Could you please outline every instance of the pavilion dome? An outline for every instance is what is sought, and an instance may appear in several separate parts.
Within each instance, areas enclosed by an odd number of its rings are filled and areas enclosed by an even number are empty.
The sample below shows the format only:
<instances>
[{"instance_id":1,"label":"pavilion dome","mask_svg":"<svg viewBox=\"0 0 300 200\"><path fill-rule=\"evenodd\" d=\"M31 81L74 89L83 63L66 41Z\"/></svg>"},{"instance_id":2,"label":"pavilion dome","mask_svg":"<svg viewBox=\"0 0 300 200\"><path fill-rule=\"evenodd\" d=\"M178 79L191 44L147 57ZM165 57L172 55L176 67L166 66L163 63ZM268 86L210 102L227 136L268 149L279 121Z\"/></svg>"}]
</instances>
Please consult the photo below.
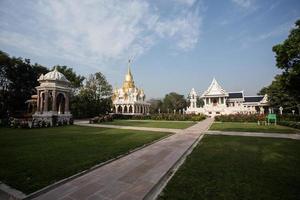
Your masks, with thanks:
<instances>
[{"instance_id":1,"label":"pavilion dome","mask_svg":"<svg viewBox=\"0 0 300 200\"><path fill-rule=\"evenodd\" d=\"M37 80L42 81L40 80L45 81L58 81L65 82L69 83L69 82L63 74L58 71L56 67L55 68L53 71L51 71L44 75L41 75L39 79Z\"/></svg>"}]
</instances>

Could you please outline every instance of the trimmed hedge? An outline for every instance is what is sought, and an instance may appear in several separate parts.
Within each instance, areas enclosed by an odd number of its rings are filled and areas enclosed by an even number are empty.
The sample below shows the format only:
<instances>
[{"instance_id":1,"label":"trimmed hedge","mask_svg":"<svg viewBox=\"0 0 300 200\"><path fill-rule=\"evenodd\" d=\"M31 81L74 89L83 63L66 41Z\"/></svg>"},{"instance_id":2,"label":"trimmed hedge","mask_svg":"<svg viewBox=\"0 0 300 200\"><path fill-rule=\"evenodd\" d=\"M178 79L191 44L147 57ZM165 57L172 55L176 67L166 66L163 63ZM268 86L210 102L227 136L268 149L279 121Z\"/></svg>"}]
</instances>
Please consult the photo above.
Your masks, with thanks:
<instances>
[{"instance_id":1,"label":"trimmed hedge","mask_svg":"<svg viewBox=\"0 0 300 200\"><path fill-rule=\"evenodd\" d=\"M290 121L279 121L278 124L281 125L290 127L298 129L300 129L300 122Z\"/></svg>"},{"instance_id":2,"label":"trimmed hedge","mask_svg":"<svg viewBox=\"0 0 300 200\"><path fill-rule=\"evenodd\" d=\"M168 114L164 114L144 115L125 115L117 114L113 114L111 115L104 115L95 117L90 119L90 123L98 123L112 121L115 119L122 120L159 120L178 121L201 121L205 119L207 117L206 116L201 114L199 115L192 115Z\"/></svg>"},{"instance_id":3,"label":"trimmed hedge","mask_svg":"<svg viewBox=\"0 0 300 200\"><path fill-rule=\"evenodd\" d=\"M278 119L278 121L289 121L296 122L300 122L300 115L285 114L283 115L277 115Z\"/></svg>"},{"instance_id":4,"label":"trimmed hedge","mask_svg":"<svg viewBox=\"0 0 300 200\"><path fill-rule=\"evenodd\" d=\"M216 121L225 122L255 122L265 120L266 115L256 114L232 114L228 115L224 115L216 116L215 119Z\"/></svg>"}]
</instances>

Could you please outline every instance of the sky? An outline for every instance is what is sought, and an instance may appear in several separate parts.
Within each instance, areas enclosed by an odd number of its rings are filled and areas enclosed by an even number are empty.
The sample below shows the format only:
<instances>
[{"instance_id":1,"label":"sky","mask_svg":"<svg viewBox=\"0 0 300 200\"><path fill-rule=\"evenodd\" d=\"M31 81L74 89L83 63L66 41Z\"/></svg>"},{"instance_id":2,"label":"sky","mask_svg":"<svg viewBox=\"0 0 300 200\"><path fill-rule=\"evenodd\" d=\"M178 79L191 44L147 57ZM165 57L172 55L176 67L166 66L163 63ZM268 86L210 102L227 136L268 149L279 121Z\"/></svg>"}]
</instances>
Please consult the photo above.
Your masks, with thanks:
<instances>
[{"instance_id":1,"label":"sky","mask_svg":"<svg viewBox=\"0 0 300 200\"><path fill-rule=\"evenodd\" d=\"M276 74L282 72L276 68L275 55L272 51L273 46L280 43L286 39L296 20L300 18L300 0L147 0L138 0L134 1L122 0L29 0L25 1L17 0L0 0L0 50L7 52L10 56L29 58L32 63L38 63L49 68L55 65L66 65L73 68L77 73L85 76L99 71L103 73L114 88L122 85L127 68L128 59L132 60L131 70L136 84L139 88L143 88L148 98L161 98L169 92L175 92L186 95L194 88L200 96L209 86L214 77L227 92L243 90L246 95L255 95L261 88L270 84Z\"/></svg>"}]
</instances>

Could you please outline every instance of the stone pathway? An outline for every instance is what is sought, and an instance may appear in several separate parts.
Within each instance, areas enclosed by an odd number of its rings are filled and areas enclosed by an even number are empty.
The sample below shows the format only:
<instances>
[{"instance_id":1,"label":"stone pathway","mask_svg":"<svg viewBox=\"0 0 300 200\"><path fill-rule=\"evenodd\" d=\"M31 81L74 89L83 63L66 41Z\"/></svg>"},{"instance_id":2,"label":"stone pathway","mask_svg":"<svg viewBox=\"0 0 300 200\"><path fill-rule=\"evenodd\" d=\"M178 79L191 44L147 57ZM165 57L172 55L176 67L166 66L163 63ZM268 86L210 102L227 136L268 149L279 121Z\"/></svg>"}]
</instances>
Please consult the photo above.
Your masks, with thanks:
<instances>
[{"instance_id":1,"label":"stone pathway","mask_svg":"<svg viewBox=\"0 0 300 200\"><path fill-rule=\"evenodd\" d=\"M35 198L38 200L52 200L56 199L73 200L82 200L86 199L90 200L97 199L109 200L114 199L119 200L124 199L128 200L143 199L148 193L160 180L168 171L194 143L209 127L214 120L210 118L200 122L193 126L181 131L180 132L160 141L135 152L88 173L80 177L74 179Z\"/></svg>"},{"instance_id":2,"label":"stone pathway","mask_svg":"<svg viewBox=\"0 0 300 200\"><path fill-rule=\"evenodd\" d=\"M177 129L161 128L143 127L125 126L115 125L97 124L89 124L89 122L85 120L83 121L75 121L74 123L75 125L84 126L94 127L111 128L123 129L136 130L150 131L161 132L166 132L177 133L182 132L183 129Z\"/></svg>"},{"instance_id":3,"label":"stone pathway","mask_svg":"<svg viewBox=\"0 0 300 200\"><path fill-rule=\"evenodd\" d=\"M214 131L208 131L204 134L213 135L221 135L236 136L259 137L276 138L280 138L293 139L300 140L300 134L290 134L274 133L270 133L252 132L238 132Z\"/></svg>"}]
</instances>

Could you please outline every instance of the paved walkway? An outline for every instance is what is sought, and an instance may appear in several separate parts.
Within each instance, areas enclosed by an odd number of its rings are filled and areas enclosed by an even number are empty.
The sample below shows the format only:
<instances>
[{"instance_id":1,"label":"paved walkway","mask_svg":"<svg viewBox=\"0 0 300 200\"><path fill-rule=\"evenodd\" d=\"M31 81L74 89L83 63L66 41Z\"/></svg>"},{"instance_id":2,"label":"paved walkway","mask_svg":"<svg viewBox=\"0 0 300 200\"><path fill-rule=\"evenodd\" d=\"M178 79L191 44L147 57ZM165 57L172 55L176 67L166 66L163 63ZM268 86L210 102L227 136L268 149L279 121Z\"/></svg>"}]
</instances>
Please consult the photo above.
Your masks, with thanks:
<instances>
[{"instance_id":1,"label":"paved walkway","mask_svg":"<svg viewBox=\"0 0 300 200\"><path fill-rule=\"evenodd\" d=\"M236 136L259 137L276 138L280 138L293 139L300 140L300 134L290 134L274 133L270 133L252 132L235 132L217 131L208 131L204 134L215 135L221 135Z\"/></svg>"},{"instance_id":2,"label":"paved walkway","mask_svg":"<svg viewBox=\"0 0 300 200\"><path fill-rule=\"evenodd\" d=\"M152 189L167 172L181 157L197 139L200 136L205 132L213 121L213 119L206 119L189 128L182 130L178 133L142 149L92 171L82 176L72 180L36 198L36 199L51 200L57 199L72 200L82 200L86 199L90 200L97 199L109 200L114 199L118 200L123 199L128 200L143 199L148 192Z\"/></svg>"},{"instance_id":3,"label":"paved walkway","mask_svg":"<svg viewBox=\"0 0 300 200\"><path fill-rule=\"evenodd\" d=\"M75 125L84 126L94 127L111 128L123 129L136 130L150 131L161 132L168 132L175 133L182 132L183 129L177 129L161 128L143 127L125 126L115 125L97 124L89 124L89 121L83 120L85 121L75 121L74 123Z\"/></svg>"}]
</instances>

